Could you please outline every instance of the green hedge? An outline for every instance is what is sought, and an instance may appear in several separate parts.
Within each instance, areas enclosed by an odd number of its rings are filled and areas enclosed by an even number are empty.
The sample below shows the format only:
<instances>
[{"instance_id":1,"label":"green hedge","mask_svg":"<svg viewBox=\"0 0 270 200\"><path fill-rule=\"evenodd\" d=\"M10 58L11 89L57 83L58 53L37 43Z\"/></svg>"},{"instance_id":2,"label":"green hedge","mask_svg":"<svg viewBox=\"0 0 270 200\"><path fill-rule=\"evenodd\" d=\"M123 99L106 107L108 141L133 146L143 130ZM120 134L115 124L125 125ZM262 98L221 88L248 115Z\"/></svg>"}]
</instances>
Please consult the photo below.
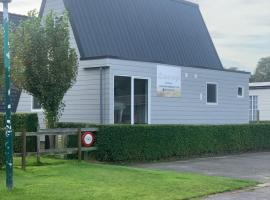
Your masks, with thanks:
<instances>
[{"instance_id":1,"label":"green hedge","mask_svg":"<svg viewBox=\"0 0 270 200\"><path fill-rule=\"evenodd\" d=\"M23 113L21 114L13 114L12 117L12 127L14 131L19 132L24 131L33 132L37 131L38 125L38 117L36 113L32 113L26 114L28 113ZM4 150L5 134L4 130L0 130L0 168L2 164L3 166L4 160ZM36 138L34 137L27 137L27 151L31 151L32 152L36 150ZM21 152L22 146L22 142L21 138L15 136L14 141L14 151L17 152ZM4 114L0 114L0 124L2 125L0 128L4 128L5 126L5 122L4 118L5 118Z\"/></svg>"},{"instance_id":2,"label":"green hedge","mask_svg":"<svg viewBox=\"0 0 270 200\"><path fill-rule=\"evenodd\" d=\"M162 125L158 126L153 125L137 126L123 125L119 126L115 125L107 126L99 126L99 131L97 135L96 142L98 149L96 157L99 161L119 162L164 160L174 158L187 158L211 155L220 155L224 154L248 152L270 150L270 124L248 124L244 125L233 125L211 126ZM65 127L91 127L91 125L81 124L63 124L63 123L58 126Z\"/></svg>"},{"instance_id":3,"label":"green hedge","mask_svg":"<svg viewBox=\"0 0 270 200\"><path fill-rule=\"evenodd\" d=\"M188 158L196 156L213 155L255 151L270 150L270 125L260 124L262 125L236 125L214 126L132 126L108 126L100 127L100 131L97 138L98 149L98 156L100 160L109 161L138 161L155 160L168 159L174 157Z\"/></svg>"}]
</instances>

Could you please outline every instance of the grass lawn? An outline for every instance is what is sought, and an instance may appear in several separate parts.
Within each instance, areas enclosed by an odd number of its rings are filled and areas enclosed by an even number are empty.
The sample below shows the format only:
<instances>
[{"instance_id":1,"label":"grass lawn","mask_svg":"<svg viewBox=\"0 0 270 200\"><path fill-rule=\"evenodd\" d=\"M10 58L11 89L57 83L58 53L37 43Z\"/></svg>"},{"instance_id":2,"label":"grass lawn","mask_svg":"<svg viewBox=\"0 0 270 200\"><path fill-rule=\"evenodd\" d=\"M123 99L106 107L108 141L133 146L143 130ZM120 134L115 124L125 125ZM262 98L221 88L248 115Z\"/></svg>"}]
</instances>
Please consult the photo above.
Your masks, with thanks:
<instances>
[{"instance_id":1,"label":"grass lawn","mask_svg":"<svg viewBox=\"0 0 270 200\"><path fill-rule=\"evenodd\" d=\"M75 161L67 161L51 159L46 158L41 160L47 164L40 166L34 166L34 158L27 161L31 166L27 167L27 171L24 172L19 169L15 169L15 190L11 193L6 192L4 182L4 171L0 171L0 200L86 200L90 199L97 200L155 200L159 199L164 200L175 200L196 198L215 193L238 189L256 184L255 182L249 181L236 180L218 177L212 177L194 174L157 171L107 165L91 164L83 162L79 163ZM15 164L20 162L16 159Z\"/></svg>"}]
</instances>

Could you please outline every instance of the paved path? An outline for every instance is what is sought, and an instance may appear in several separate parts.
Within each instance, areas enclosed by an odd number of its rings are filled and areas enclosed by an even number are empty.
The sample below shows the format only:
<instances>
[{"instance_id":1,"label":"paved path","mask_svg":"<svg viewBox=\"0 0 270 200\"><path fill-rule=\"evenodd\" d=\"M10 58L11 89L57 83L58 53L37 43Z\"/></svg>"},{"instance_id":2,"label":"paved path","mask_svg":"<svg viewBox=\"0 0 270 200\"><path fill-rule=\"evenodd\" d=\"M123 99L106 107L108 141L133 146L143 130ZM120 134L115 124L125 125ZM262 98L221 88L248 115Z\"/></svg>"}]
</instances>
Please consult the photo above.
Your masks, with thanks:
<instances>
[{"instance_id":1,"label":"paved path","mask_svg":"<svg viewBox=\"0 0 270 200\"><path fill-rule=\"evenodd\" d=\"M212 197L205 198L205 200L269 200L270 198L270 185L266 185L253 189L251 189L243 191L239 191L228 193L221 194L210 196Z\"/></svg>"},{"instance_id":2,"label":"paved path","mask_svg":"<svg viewBox=\"0 0 270 200\"><path fill-rule=\"evenodd\" d=\"M237 155L220 157L208 158L195 159L186 161L180 161L159 163L143 164L136 165L136 167L150 168L166 170L181 171L202 173L207 175L222 176L234 178L246 179L255 180L265 184L261 187L250 190L233 192L213 196L206 199L209 200L270 200L270 152L266 152L264 153L256 153Z\"/></svg>"}]
</instances>

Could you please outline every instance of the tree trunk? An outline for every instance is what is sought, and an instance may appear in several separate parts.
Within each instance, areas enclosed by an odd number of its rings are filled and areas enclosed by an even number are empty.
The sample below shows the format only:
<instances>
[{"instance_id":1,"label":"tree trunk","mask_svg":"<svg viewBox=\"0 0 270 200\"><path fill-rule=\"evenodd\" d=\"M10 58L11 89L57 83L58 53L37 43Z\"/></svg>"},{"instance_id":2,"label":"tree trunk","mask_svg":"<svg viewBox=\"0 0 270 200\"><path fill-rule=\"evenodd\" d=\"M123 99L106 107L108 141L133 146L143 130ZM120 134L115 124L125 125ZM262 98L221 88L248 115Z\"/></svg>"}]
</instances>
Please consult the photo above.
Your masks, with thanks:
<instances>
[{"instance_id":1,"label":"tree trunk","mask_svg":"<svg viewBox=\"0 0 270 200\"><path fill-rule=\"evenodd\" d=\"M56 128L57 118L55 115L56 114L50 113L45 113L46 123L46 128L51 129L52 129ZM50 149L54 149L55 147L55 138L57 137L53 136L48 136L48 140L49 146Z\"/></svg>"}]
</instances>

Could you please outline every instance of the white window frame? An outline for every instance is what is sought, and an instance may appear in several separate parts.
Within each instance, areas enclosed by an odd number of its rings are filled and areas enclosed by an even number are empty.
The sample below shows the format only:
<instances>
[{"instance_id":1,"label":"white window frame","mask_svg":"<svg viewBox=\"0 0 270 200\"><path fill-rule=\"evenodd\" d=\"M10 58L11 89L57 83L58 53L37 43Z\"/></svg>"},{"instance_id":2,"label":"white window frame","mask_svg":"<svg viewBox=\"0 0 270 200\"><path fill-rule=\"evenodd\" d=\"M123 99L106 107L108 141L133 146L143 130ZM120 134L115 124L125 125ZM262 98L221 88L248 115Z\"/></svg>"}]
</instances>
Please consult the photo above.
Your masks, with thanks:
<instances>
[{"instance_id":1,"label":"white window frame","mask_svg":"<svg viewBox=\"0 0 270 200\"><path fill-rule=\"evenodd\" d=\"M258 95L250 95L249 98L251 97L251 110L249 109L249 113L250 115L250 110L251 112L251 121L254 122L252 121L257 121L258 117L259 117L258 114L259 109L258 106ZM256 106L256 110L254 110L254 101L255 103L254 99L256 98L256 104L257 102Z\"/></svg>"},{"instance_id":2,"label":"white window frame","mask_svg":"<svg viewBox=\"0 0 270 200\"><path fill-rule=\"evenodd\" d=\"M240 98L244 98L245 94L244 87L242 86L238 86L237 89L237 97ZM241 88L242 90L242 95L239 95L238 93L238 89Z\"/></svg>"},{"instance_id":3,"label":"white window frame","mask_svg":"<svg viewBox=\"0 0 270 200\"><path fill-rule=\"evenodd\" d=\"M151 124L151 90L151 78L149 77L138 76L124 75L120 75L114 74L113 77L113 85L112 83L113 91L112 89L113 93L112 100L113 101L112 105L113 113L113 124L115 124L114 113L114 108L115 104L114 99L114 86L115 78L116 76L123 77L127 77L131 78L131 125L134 125L134 79L140 79L147 80L148 82L148 120L147 124Z\"/></svg>"},{"instance_id":4,"label":"white window frame","mask_svg":"<svg viewBox=\"0 0 270 200\"><path fill-rule=\"evenodd\" d=\"M219 94L218 83L216 82L206 82L206 104L208 105L215 106L219 104L219 97L218 99ZM207 97L208 93L207 87L209 84L214 85L216 85L216 102L215 103L209 102L208 101L208 95Z\"/></svg>"},{"instance_id":5,"label":"white window frame","mask_svg":"<svg viewBox=\"0 0 270 200\"><path fill-rule=\"evenodd\" d=\"M38 109L35 109L33 108L34 104L34 98L35 97L31 96L31 112L43 112L43 109L42 108Z\"/></svg>"}]
</instances>

